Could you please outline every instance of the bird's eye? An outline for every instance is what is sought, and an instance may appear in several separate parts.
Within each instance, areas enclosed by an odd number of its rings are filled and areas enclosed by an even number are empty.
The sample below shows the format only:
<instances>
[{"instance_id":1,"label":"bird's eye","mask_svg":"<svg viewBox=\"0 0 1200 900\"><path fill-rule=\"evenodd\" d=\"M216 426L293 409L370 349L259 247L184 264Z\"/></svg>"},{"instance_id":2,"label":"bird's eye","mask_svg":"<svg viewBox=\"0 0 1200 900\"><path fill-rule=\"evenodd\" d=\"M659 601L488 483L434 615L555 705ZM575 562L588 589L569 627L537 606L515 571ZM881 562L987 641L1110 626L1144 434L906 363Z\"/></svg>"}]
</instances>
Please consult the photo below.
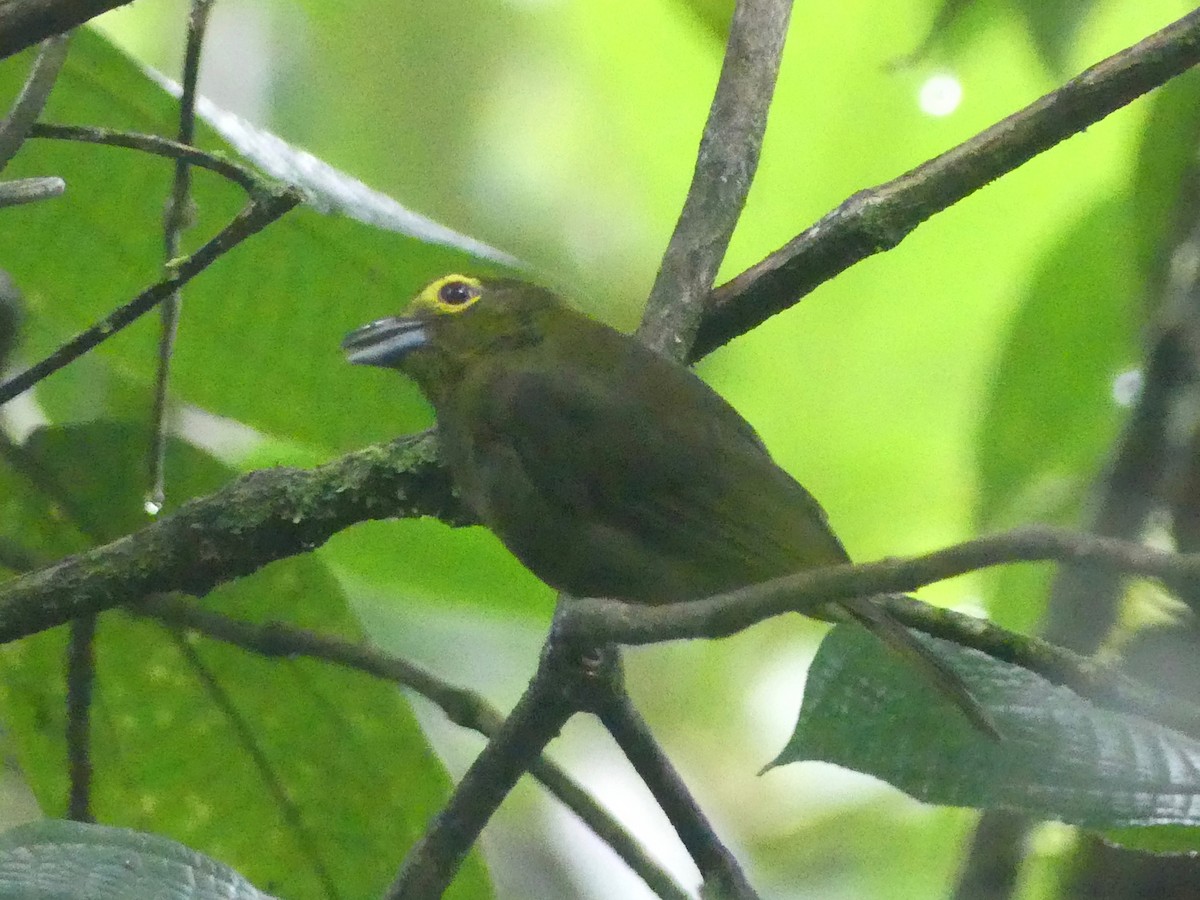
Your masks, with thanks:
<instances>
[{"instance_id":1,"label":"bird's eye","mask_svg":"<svg viewBox=\"0 0 1200 900\"><path fill-rule=\"evenodd\" d=\"M440 301L449 305L462 305L478 296L478 290L475 286L463 281L451 281L441 286L438 292L438 297Z\"/></svg>"}]
</instances>

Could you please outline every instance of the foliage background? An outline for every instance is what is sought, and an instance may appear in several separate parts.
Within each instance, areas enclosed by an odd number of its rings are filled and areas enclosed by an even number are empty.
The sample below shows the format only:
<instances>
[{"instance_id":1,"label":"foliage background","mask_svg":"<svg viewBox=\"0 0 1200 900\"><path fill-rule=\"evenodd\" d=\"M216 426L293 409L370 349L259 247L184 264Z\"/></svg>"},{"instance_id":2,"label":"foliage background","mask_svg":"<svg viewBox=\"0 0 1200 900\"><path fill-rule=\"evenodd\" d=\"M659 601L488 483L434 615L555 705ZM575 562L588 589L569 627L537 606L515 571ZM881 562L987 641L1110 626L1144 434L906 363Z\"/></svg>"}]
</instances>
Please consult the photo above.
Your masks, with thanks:
<instances>
[{"instance_id":1,"label":"foliage background","mask_svg":"<svg viewBox=\"0 0 1200 900\"><path fill-rule=\"evenodd\" d=\"M859 560L921 551L1020 520L1072 521L1122 417L1113 387L1137 362L1143 293L1192 129L1162 95L1138 102L922 226L896 250L870 259L702 363L700 371L752 421L780 461L820 498L851 551ZM686 188L722 52L721 5L668 0L467 0L339 3L226 0L217 4L201 81L204 94L432 218L515 255L586 310L625 329L634 326ZM861 1L796 8L757 182L722 272L727 278L759 259L855 191L898 175L1026 104L1074 73L1179 16L1188 5L1164 0L1036 5L1060 10L1058 20L1000 0L971 4L915 63L893 65L922 44L939 10L932 0ZM921 807L876 782L812 763L755 776L789 734L818 628L784 620L714 645L656 647L629 653L633 696L767 897L937 896L950 882L972 815ZM182 434L238 468L320 459L421 426L429 416L413 393L384 374L341 367L336 345L346 328L399 307L424 278L465 262L458 253L377 236L314 215L295 227L314 236L300 251L295 233L257 238L217 265L244 286L231 300L216 269L187 290L177 369ZM317 553L373 639L510 704L530 671L554 598L481 531L453 532L433 522L358 525ZM487 832L487 858L501 896L637 896L564 813L525 790ZM143 413L155 327L146 321L37 397L52 423L136 418ZM109 188L123 221L140 222L141 242L118 251L125 282L81 276L79 308L53 310L30 268L28 357L153 277L162 186ZM555 752L657 848L688 871L657 814L590 723L574 723ZM186 3L156 0L104 17L104 33L165 73L178 72ZM1039 616L1039 579L1023 574L941 584L930 599L988 611L1004 624L1029 630ZM1022 896L1046 896L1069 846L1065 828L1042 828ZM416 714L452 772L466 764L478 746L417 703ZM112 125L148 113L112 82L86 99L90 121ZM920 111L919 89L935 74L952 74L963 87L962 105L941 118ZM0 218L0 228L36 243L63 226L46 204ZM201 217L229 215L228 197L201 195ZM99 239L84 257L114 259L112 246ZM247 424L215 426L201 411ZM411 778L438 780L418 762Z\"/></svg>"}]
</instances>

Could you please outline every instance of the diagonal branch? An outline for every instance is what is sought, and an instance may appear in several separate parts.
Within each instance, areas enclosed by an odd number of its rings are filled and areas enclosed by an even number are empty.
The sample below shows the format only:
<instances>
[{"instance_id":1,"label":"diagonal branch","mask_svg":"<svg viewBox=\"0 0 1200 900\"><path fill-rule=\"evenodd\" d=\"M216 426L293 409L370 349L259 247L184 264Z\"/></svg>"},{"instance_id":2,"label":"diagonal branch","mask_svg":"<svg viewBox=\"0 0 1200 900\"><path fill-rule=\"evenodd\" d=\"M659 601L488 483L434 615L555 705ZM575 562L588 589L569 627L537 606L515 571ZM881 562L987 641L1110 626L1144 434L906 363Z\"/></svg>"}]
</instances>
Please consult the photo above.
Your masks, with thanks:
<instances>
[{"instance_id":1,"label":"diagonal branch","mask_svg":"<svg viewBox=\"0 0 1200 900\"><path fill-rule=\"evenodd\" d=\"M59 35L44 42L26 82L8 114L0 123L0 171L6 166L21 147L31 128L41 114L68 53L69 35Z\"/></svg>"},{"instance_id":2,"label":"diagonal branch","mask_svg":"<svg viewBox=\"0 0 1200 900\"><path fill-rule=\"evenodd\" d=\"M221 615L175 597L158 595L126 609L132 614L147 616L176 627L194 630L215 639L267 657L308 657L359 671L411 689L439 707L451 722L489 737L498 733L504 718L479 694L446 682L405 659L381 652L373 647L279 623L259 625ZM685 900L689 895L648 855L644 849L590 794L556 764L545 758L532 763L528 771L597 835L642 878L655 894L667 900Z\"/></svg>"},{"instance_id":3,"label":"diagonal branch","mask_svg":"<svg viewBox=\"0 0 1200 900\"><path fill-rule=\"evenodd\" d=\"M194 253L176 262L166 277L70 340L53 353L19 374L0 384L0 406L12 399L93 349L113 334L127 326L162 302L181 286L246 239L260 231L300 203L303 198L295 189L283 188L251 203L238 213L226 227Z\"/></svg>"},{"instance_id":4,"label":"diagonal branch","mask_svg":"<svg viewBox=\"0 0 1200 900\"><path fill-rule=\"evenodd\" d=\"M890 182L856 194L772 254L711 293L690 360L695 361L799 301L818 286L863 259L894 247L922 222L1200 62L1200 13L1198 9L1136 44L1095 65L1056 90L949 151Z\"/></svg>"}]
</instances>

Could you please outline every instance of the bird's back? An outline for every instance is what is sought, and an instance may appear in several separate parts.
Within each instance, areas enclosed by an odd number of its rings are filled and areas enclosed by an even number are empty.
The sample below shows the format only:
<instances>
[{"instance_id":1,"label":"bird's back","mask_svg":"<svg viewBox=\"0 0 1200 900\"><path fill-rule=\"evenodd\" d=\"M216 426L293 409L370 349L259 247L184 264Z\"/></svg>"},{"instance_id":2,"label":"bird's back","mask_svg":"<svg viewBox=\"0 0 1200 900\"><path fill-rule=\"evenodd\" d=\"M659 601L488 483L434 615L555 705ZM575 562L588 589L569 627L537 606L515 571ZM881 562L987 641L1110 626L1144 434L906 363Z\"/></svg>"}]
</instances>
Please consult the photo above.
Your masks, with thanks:
<instances>
[{"instance_id":1,"label":"bird's back","mask_svg":"<svg viewBox=\"0 0 1200 900\"><path fill-rule=\"evenodd\" d=\"M637 341L564 307L547 316L540 343L492 356L472 370L438 412L447 437L449 460L465 498L525 564L554 586L578 595L600 595L653 603L696 598L815 566L845 561L846 555L815 498L771 460L749 423L694 374L646 349Z\"/></svg>"}]
</instances>

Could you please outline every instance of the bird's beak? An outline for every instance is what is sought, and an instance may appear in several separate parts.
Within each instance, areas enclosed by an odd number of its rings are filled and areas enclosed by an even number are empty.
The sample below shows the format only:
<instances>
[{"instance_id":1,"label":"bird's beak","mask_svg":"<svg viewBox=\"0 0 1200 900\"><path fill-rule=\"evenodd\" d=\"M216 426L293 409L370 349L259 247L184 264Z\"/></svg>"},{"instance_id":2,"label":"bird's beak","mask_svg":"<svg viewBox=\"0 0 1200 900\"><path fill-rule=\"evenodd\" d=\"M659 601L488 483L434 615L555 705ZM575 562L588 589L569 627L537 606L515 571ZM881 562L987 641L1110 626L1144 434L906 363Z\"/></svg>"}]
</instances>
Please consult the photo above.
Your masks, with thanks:
<instances>
[{"instance_id":1,"label":"bird's beak","mask_svg":"<svg viewBox=\"0 0 1200 900\"><path fill-rule=\"evenodd\" d=\"M342 342L342 348L346 351L348 362L355 364L389 367L395 366L410 352L424 345L428 338L425 324L421 319L406 317L389 317L372 322L350 333Z\"/></svg>"}]
</instances>

